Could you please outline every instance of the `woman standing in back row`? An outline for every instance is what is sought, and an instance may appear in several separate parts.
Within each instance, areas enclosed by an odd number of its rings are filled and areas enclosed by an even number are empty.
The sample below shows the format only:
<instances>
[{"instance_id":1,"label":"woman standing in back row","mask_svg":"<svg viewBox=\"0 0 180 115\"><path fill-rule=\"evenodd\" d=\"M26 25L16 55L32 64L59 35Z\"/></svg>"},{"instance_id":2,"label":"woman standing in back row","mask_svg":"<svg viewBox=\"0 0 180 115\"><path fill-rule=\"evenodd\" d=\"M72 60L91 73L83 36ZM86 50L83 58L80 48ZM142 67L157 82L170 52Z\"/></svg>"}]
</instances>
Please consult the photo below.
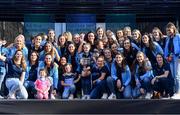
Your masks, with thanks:
<instances>
[{"instance_id":1,"label":"woman standing in back row","mask_svg":"<svg viewBox=\"0 0 180 115\"><path fill-rule=\"evenodd\" d=\"M165 55L164 53L165 57L170 64L171 71L173 76L175 79L175 92L177 95L176 94L174 98L180 98L180 33L179 35L177 29L174 24L170 22L171 23L168 23L166 27L167 37L168 35L167 40L165 46L165 51L164 49Z\"/></svg>"}]
</instances>

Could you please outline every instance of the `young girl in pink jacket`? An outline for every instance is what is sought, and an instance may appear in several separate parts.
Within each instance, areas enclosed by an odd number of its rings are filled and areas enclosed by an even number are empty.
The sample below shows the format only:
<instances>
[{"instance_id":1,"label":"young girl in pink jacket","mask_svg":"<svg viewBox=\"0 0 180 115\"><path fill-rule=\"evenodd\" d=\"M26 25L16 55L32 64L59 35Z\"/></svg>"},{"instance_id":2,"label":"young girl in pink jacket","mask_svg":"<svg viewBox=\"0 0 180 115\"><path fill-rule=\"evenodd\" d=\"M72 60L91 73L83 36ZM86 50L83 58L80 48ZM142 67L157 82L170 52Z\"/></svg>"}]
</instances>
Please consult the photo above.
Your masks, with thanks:
<instances>
[{"instance_id":1,"label":"young girl in pink jacket","mask_svg":"<svg viewBox=\"0 0 180 115\"><path fill-rule=\"evenodd\" d=\"M37 91L37 98L40 99L48 99L49 97L48 96L48 92L50 88L51 82L50 84L50 80L47 78L47 74L45 69L40 69L39 73L40 75L40 76L35 82L35 88Z\"/></svg>"}]
</instances>

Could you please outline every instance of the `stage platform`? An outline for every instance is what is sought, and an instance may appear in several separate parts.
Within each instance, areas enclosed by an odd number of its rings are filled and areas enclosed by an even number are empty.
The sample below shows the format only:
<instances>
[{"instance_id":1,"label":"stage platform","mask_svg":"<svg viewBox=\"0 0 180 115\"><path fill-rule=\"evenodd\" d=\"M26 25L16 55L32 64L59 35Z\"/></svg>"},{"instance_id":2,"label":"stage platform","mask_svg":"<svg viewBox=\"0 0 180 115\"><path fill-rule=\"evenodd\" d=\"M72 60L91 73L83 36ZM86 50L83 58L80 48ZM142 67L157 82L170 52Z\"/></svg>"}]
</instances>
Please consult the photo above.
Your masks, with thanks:
<instances>
[{"instance_id":1,"label":"stage platform","mask_svg":"<svg viewBox=\"0 0 180 115\"><path fill-rule=\"evenodd\" d=\"M0 114L180 114L180 100L1 100L0 103Z\"/></svg>"}]
</instances>

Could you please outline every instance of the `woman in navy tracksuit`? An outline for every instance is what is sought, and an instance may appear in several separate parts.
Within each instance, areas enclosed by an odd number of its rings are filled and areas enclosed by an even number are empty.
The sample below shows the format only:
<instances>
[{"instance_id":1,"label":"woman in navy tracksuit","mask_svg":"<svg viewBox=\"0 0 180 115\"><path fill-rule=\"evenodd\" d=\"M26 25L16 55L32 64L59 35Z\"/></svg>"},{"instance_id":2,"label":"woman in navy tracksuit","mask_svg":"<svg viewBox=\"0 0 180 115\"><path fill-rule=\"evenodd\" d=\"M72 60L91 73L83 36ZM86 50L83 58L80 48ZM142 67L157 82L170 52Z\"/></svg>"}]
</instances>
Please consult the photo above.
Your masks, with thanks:
<instances>
[{"instance_id":1,"label":"woman in navy tracksuit","mask_svg":"<svg viewBox=\"0 0 180 115\"><path fill-rule=\"evenodd\" d=\"M93 99L100 99L98 98L106 99L107 97L106 79L110 74L108 70L107 66L105 66L104 62L104 58L103 56L99 56L97 59L96 64L94 64L94 66L92 68L92 80L93 86L92 90L90 94L90 98Z\"/></svg>"},{"instance_id":2,"label":"woman in navy tracksuit","mask_svg":"<svg viewBox=\"0 0 180 115\"><path fill-rule=\"evenodd\" d=\"M174 91L173 90L174 82L174 78L173 80L172 74L171 72L169 63L167 63L162 54L157 54L156 59L157 62L153 68L154 77L151 81L151 83L153 87L154 92L154 96L155 96L159 93L161 94L159 95L163 97L166 96L164 97L171 96L169 97L173 96Z\"/></svg>"}]
</instances>

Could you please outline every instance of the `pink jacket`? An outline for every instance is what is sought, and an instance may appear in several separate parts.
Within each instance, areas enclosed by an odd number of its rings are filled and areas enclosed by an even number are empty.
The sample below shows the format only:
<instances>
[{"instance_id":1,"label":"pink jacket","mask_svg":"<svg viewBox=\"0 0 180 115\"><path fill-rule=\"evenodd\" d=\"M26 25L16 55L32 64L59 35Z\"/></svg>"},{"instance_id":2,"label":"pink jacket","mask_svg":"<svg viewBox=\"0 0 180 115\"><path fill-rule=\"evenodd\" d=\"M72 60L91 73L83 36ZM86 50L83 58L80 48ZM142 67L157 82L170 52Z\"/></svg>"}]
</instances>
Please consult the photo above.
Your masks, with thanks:
<instances>
[{"instance_id":1,"label":"pink jacket","mask_svg":"<svg viewBox=\"0 0 180 115\"><path fill-rule=\"evenodd\" d=\"M34 84L35 84L35 87L41 91L43 92L48 89L49 89L50 85L51 85L49 80L47 79L43 81L39 79L37 79Z\"/></svg>"}]
</instances>

